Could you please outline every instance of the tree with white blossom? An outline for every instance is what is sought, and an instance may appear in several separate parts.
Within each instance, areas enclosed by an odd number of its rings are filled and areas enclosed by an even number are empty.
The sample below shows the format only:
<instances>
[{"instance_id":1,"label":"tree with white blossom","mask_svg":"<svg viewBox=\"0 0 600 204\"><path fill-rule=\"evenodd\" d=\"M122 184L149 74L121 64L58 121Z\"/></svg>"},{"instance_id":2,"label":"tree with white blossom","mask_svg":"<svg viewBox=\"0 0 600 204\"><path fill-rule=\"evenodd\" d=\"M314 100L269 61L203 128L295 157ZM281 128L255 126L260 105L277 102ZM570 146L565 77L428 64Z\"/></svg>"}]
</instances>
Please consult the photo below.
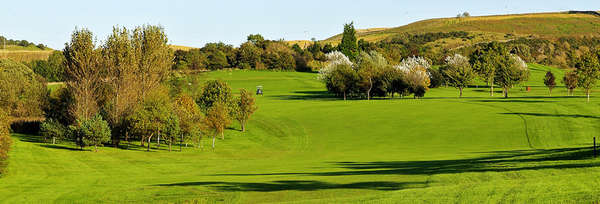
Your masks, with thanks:
<instances>
[{"instance_id":1,"label":"tree with white blossom","mask_svg":"<svg viewBox=\"0 0 600 204\"><path fill-rule=\"evenodd\" d=\"M394 66L394 68L398 69L404 72L405 80L408 84L410 93L413 93L415 98L419 98L424 96L425 92L429 89L430 81L430 76L427 70L432 66L422 57L410 57L405 59L398 65Z\"/></svg>"}]
</instances>

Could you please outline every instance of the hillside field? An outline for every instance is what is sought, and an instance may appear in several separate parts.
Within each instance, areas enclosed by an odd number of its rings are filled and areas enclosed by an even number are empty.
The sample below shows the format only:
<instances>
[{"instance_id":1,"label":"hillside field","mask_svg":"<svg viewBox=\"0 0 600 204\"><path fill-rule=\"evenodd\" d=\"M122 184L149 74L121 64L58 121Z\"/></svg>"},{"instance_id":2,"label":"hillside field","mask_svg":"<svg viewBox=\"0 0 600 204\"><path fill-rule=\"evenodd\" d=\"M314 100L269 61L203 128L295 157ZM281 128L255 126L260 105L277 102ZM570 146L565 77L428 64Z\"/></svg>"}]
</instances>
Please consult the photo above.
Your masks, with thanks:
<instances>
[{"instance_id":1,"label":"hillside field","mask_svg":"<svg viewBox=\"0 0 600 204\"><path fill-rule=\"evenodd\" d=\"M558 79L562 78L562 70L531 63L530 93L522 86L511 88L508 99L501 98L500 91L492 98L482 83L465 90L464 98L457 98L459 92L453 88L438 88L430 90L423 99L405 98L343 101L329 95L314 73L245 71L217 71L199 74L202 79L224 79L236 93L239 88L254 90L257 85L264 86L265 96L257 96L258 110L249 123L247 132L241 134L239 124L235 123L225 132L225 140L217 140L217 150L210 150L208 139L203 139L204 148L184 147L182 151L168 152L165 144L149 153L135 141L128 150L104 147L98 152L80 151L69 144L52 145L41 142L39 136L14 134L7 174L0 181L0 203L66 203L91 202L124 203L128 202L143 203L155 202L164 203L194 202L203 203L266 203L270 202L313 203L529 203L565 202L591 203L600 201L600 161L592 157L591 139L600 131L600 93L594 91L590 104L577 89L575 97L567 97L561 82L550 97L542 82L545 71L552 70Z\"/></svg>"}]
</instances>

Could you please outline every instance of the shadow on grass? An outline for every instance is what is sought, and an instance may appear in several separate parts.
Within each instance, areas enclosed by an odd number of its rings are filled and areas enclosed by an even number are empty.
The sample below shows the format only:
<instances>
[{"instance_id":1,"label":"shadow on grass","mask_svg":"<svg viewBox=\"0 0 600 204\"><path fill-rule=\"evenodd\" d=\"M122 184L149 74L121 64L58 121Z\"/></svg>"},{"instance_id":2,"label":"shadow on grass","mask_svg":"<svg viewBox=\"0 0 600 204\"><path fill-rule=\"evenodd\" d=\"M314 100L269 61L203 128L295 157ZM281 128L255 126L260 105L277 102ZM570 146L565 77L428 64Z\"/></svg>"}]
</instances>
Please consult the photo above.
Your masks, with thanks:
<instances>
[{"instance_id":1,"label":"shadow on grass","mask_svg":"<svg viewBox=\"0 0 600 204\"><path fill-rule=\"evenodd\" d=\"M265 183L253 182L187 182L167 184L158 184L154 186L210 186L221 191L246 191L269 192L289 190L304 191L311 191L333 189L368 189L373 190L388 191L412 188L421 188L426 186L426 183L422 182L390 182L386 181L366 182L360 182L345 184L340 184L325 182L310 180L279 180L281 181L263 182Z\"/></svg>"},{"instance_id":2,"label":"shadow on grass","mask_svg":"<svg viewBox=\"0 0 600 204\"><path fill-rule=\"evenodd\" d=\"M50 144L40 144L39 146L47 148L58 149L74 151L86 151L86 149L83 149L83 150L79 148L63 146L62 145Z\"/></svg>"},{"instance_id":3,"label":"shadow on grass","mask_svg":"<svg viewBox=\"0 0 600 204\"><path fill-rule=\"evenodd\" d=\"M420 161L388 161L366 162L354 162L350 161L336 162L331 163L340 168L347 169L343 171L319 172L267 173L261 174L218 174L213 176L258 176L281 175L320 176L342 176L365 175L419 175L448 174L472 172L504 172L526 170L560 169L600 167L600 163L592 159L593 155L593 151L590 146L585 148L568 148L541 150L525 150L494 152L479 152L492 155L470 159L444 160Z\"/></svg>"},{"instance_id":4,"label":"shadow on grass","mask_svg":"<svg viewBox=\"0 0 600 204\"><path fill-rule=\"evenodd\" d=\"M335 95L328 93L330 92L324 91L296 91L292 93L294 94L284 95L272 95L268 96L271 97L283 100L320 100L324 101L339 100L339 98L335 97Z\"/></svg>"},{"instance_id":5,"label":"shadow on grass","mask_svg":"<svg viewBox=\"0 0 600 204\"><path fill-rule=\"evenodd\" d=\"M573 114L556 114L538 113L520 113L517 112L513 113L502 113L500 114L511 115L523 115L530 116L549 117L562 117L579 118L583 118L600 119L600 117L596 116L589 115Z\"/></svg>"},{"instance_id":6,"label":"shadow on grass","mask_svg":"<svg viewBox=\"0 0 600 204\"><path fill-rule=\"evenodd\" d=\"M517 97L513 98L505 99L498 99L480 100L475 100L472 102L482 102L487 103L491 102L508 103L553 103L557 101L534 100L522 100Z\"/></svg>"},{"instance_id":7,"label":"shadow on grass","mask_svg":"<svg viewBox=\"0 0 600 204\"><path fill-rule=\"evenodd\" d=\"M14 134L12 135L16 137L21 141L35 143L43 143L45 142L42 136L37 135L25 134Z\"/></svg>"}]
</instances>

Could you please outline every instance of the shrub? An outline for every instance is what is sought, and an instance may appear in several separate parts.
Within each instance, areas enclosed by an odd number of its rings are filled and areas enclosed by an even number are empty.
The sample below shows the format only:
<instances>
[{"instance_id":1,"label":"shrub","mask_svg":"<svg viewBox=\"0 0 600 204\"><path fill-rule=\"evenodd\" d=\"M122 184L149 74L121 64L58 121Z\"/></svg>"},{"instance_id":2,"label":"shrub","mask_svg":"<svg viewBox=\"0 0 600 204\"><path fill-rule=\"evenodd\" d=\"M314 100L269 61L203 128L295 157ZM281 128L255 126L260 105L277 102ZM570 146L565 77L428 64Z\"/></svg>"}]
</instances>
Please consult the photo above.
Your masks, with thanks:
<instances>
[{"instance_id":1,"label":"shrub","mask_svg":"<svg viewBox=\"0 0 600 204\"><path fill-rule=\"evenodd\" d=\"M56 139L61 139L65 138L65 136L66 130L64 126L56 120L52 119L49 119L40 124L40 132L46 142L48 139L52 139L52 144L56 144Z\"/></svg>"},{"instance_id":2,"label":"shrub","mask_svg":"<svg viewBox=\"0 0 600 204\"><path fill-rule=\"evenodd\" d=\"M103 120L99 114L89 119L79 119L76 121L76 125L70 126L72 136L77 144L81 147L90 146L94 146L94 151L97 151L97 147L102 145L102 144L110 141L111 131L107 121Z\"/></svg>"},{"instance_id":3,"label":"shrub","mask_svg":"<svg viewBox=\"0 0 600 204\"><path fill-rule=\"evenodd\" d=\"M0 109L0 175L4 174L7 163L9 149L12 142L10 137L9 126L10 122L9 121L9 116L4 112Z\"/></svg>"}]
</instances>

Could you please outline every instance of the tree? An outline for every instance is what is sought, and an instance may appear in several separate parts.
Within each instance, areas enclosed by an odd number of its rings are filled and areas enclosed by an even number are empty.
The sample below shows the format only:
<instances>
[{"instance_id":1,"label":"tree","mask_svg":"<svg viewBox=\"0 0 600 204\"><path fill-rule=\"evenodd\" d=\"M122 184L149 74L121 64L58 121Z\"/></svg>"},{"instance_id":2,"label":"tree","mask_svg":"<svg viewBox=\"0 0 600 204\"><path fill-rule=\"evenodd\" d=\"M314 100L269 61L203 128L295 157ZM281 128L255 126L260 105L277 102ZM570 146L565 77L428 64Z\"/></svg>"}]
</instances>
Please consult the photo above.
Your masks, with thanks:
<instances>
[{"instance_id":1,"label":"tree","mask_svg":"<svg viewBox=\"0 0 600 204\"><path fill-rule=\"evenodd\" d=\"M414 98L418 98L423 97L425 93L429 90L430 82L430 77L427 71L431 66L424 58L420 57L410 57L404 60L398 65L394 67L403 72L408 88L409 92L413 93Z\"/></svg>"},{"instance_id":2,"label":"tree","mask_svg":"<svg viewBox=\"0 0 600 204\"><path fill-rule=\"evenodd\" d=\"M508 98L508 90L514 86L518 84L527 80L529 76L529 71L526 63L519 57L515 55L511 54L506 54L508 55L504 55L500 62L501 63L499 67L496 68L494 80L496 84L503 88L504 96L506 98Z\"/></svg>"},{"instance_id":3,"label":"tree","mask_svg":"<svg viewBox=\"0 0 600 204\"><path fill-rule=\"evenodd\" d=\"M9 152L11 143L12 143L9 130L10 128L10 116L0 108L0 175L2 175L5 171L7 165L8 153Z\"/></svg>"},{"instance_id":4,"label":"tree","mask_svg":"<svg viewBox=\"0 0 600 204\"><path fill-rule=\"evenodd\" d=\"M54 51L49 56L47 60L36 60L31 63L31 67L35 73L43 77L48 81L52 82L56 82L63 81L64 71L64 64L65 58L61 51Z\"/></svg>"},{"instance_id":5,"label":"tree","mask_svg":"<svg viewBox=\"0 0 600 204\"><path fill-rule=\"evenodd\" d=\"M550 97L552 93L552 89L556 86L555 77L551 71L547 71L547 72L544 79L544 84L548 87L549 91L549 92Z\"/></svg>"},{"instance_id":6,"label":"tree","mask_svg":"<svg viewBox=\"0 0 600 204\"><path fill-rule=\"evenodd\" d=\"M497 42L493 42L486 45L482 48L475 50L470 56L470 64L472 64L475 71L479 76L482 79L490 86L490 96L493 96L494 90L494 80L496 75L496 71L501 64L501 56L505 56L509 54L508 49Z\"/></svg>"},{"instance_id":7,"label":"tree","mask_svg":"<svg viewBox=\"0 0 600 204\"><path fill-rule=\"evenodd\" d=\"M97 94L101 87L101 81L102 77L100 69L101 56L99 51L96 48L96 44L92 32L86 29L76 30L71 34L71 41L65 44L63 54L65 57L66 71L65 69L66 76L65 80L67 85L74 97L74 104L72 104L70 112L78 119L86 120L94 116L98 113Z\"/></svg>"},{"instance_id":8,"label":"tree","mask_svg":"<svg viewBox=\"0 0 600 204\"><path fill-rule=\"evenodd\" d=\"M210 107L217 103L220 103L227 106L231 103L232 98L231 89L228 84L220 80L212 80L206 82L202 90L202 92L196 102L200 105L201 110L206 113Z\"/></svg>"},{"instance_id":9,"label":"tree","mask_svg":"<svg viewBox=\"0 0 600 204\"><path fill-rule=\"evenodd\" d=\"M358 51L358 47L356 33L353 23L352 21L351 23L347 24L344 25L344 30L340 44L338 45L338 49L351 60L355 60L359 53Z\"/></svg>"},{"instance_id":10,"label":"tree","mask_svg":"<svg viewBox=\"0 0 600 204\"><path fill-rule=\"evenodd\" d=\"M358 72L359 80L359 85L361 89L365 92L367 96L367 100L370 100L371 96L371 92L373 89L375 81L375 78L381 74L382 70L390 66L387 61L383 56L374 51L367 53L362 51L357 59L357 64L356 64Z\"/></svg>"},{"instance_id":11,"label":"tree","mask_svg":"<svg viewBox=\"0 0 600 204\"><path fill-rule=\"evenodd\" d=\"M600 66L598 58L594 54L590 53L585 53L587 54L582 55L576 64L575 64L577 76L578 81L577 86L582 88L585 92L587 97L587 101L589 102L590 93L592 88L596 86L597 81L600 76Z\"/></svg>"},{"instance_id":12,"label":"tree","mask_svg":"<svg viewBox=\"0 0 600 204\"><path fill-rule=\"evenodd\" d=\"M94 151L98 152L97 151L97 146L101 146L103 142L104 143L110 141L111 132L110 128L108 124L99 114L89 119L77 119L76 124L77 125L71 126L72 135L75 136L77 142L82 148L86 146L94 146Z\"/></svg>"},{"instance_id":13,"label":"tree","mask_svg":"<svg viewBox=\"0 0 600 204\"><path fill-rule=\"evenodd\" d=\"M158 89L148 94L148 95L144 100L126 120L132 134L138 136L141 140L141 146L143 146L146 139L147 141L147 151L150 151L150 144L151 138L155 136L158 138L165 129L169 125L172 113L172 106L169 100L170 99L168 93L162 89Z\"/></svg>"},{"instance_id":14,"label":"tree","mask_svg":"<svg viewBox=\"0 0 600 204\"><path fill-rule=\"evenodd\" d=\"M252 95L252 93L244 89L240 89L240 95L235 101L235 109L233 113L235 119L238 120L242 128L242 132L245 132L246 128L246 124L250 117L256 110L257 108L255 104L255 99Z\"/></svg>"},{"instance_id":15,"label":"tree","mask_svg":"<svg viewBox=\"0 0 600 204\"><path fill-rule=\"evenodd\" d=\"M448 84L458 89L459 89L459 97L462 97L463 93L463 89L469 85L475 77L476 75L469 62L468 58L458 54L453 55L455 56L448 56L446 59L446 66L442 67L441 70L447 79Z\"/></svg>"},{"instance_id":16,"label":"tree","mask_svg":"<svg viewBox=\"0 0 600 204\"><path fill-rule=\"evenodd\" d=\"M264 44L265 40L263 36L259 34L252 34L247 37L247 41L259 47L264 48Z\"/></svg>"},{"instance_id":17,"label":"tree","mask_svg":"<svg viewBox=\"0 0 600 204\"><path fill-rule=\"evenodd\" d=\"M0 109L5 110L6 114L14 118L37 118L43 116L43 108L47 99L47 90L43 78L36 74L28 67L20 63L7 59L0 59Z\"/></svg>"},{"instance_id":18,"label":"tree","mask_svg":"<svg viewBox=\"0 0 600 204\"><path fill-rule=\"evenodd\" d=\"M164 28L160 26L146 25L147 26L138 27L133 30L132 39L132 43L137 64L137 68L135 74L138 79L130 82L135 84L136 90L141 93L137 95L140 102L145 96L156 88L167 78L173 63L173 52L168 43L168 39L164 31Z\"/></svg>"},{"instance_id":19,"label":"tree","mask_svg":"<svg viewBox=\"0 0 600 204\"><path fill-rule=\"evenodd\" d=\"M195 102L192 97L186 94L181 94L175 99L174 104L174 109L175 113L179 119L179 124L181 131L181 141L183 142L185 138L192 138L197 137L198 147L200 147L201 132L203 128L203 118L202 113L199 106Z\"/></svg>"},{"instance_id":20,"label":"tree","mask_svg":"<svg viewBox=\"0 0 600 204\"><path fill-rule=\"evenodd\" d=\"M226 127L230 124L230 120L228 111L226 105L220 103L216 103L208 109L204 122L206 127L213 132L213 136L212 147L214 150L215 146L215 139L218 134L221 134L222 139L224 139L224 131Z\"/></svg>"},{"instance_id":21,"label":"tree","mask_svg":"<svg viewBox=\"0 0 600 204\"><path fill-rule=\"evenodd\" d=\"M52 144L56 144L56 139L61 139L65 138L66 134L66 129L62 124L55 120L51 118L40 124L40 131L41 135L45 138L43 140L52 139Z\"/></svg>"},{"instance_id":22,"label":"tree","mask_svg":"<svg viewBox=\"0 0 600 204\"><path fill-rule=\"evenodd\" d=\"M241 45L237 54L238 67L240 68L244 68L245 69L247 67L256 69L256 65L261 61L261 57L263 50L255 45L255 44L250 42L246 42Z\"/></svg>"},{"instance_id":23,"label":"tree","mask_svg":"<svg viewBox=\"0 0 600 204\"><path fill-rule=\"evenodd\" d=\"M344 100L348 99L347 98L348 92L355 88L357 83L359 79L359 75L350 65L346 64L337 64L330 74L330 80L331 88L332 92L337 93L342 93Z\"/></svg>"},{"instance_id":24,"label":"tree","mask_svg":"<svg viewBox=\"0 0 600 204\"><path fill-rule=\"evenodd\" d=\"M106 118L113 130L112 139L113 144L117 146L120 140L121 136L125 134L125 128L124 123L125 117L131 114L135 105L139 102L140 97L138 95L140 92L133 82L137 80L136 71L138 69L133 44L130 33L126 28L113 27L113 32L108 38L105 43L102 50L104 67L106 68L106 76L108 88L110 89L110 95L107 103L103 108L106 113Z\"/></svg>"},{"instance_id":25,"label":"tree","mask_svg":"<svg viewBox=\"0 0 600 204\"><path fill-rule=\"evenodd\" d=\"M563 78L563 82L565 85L568 91L568 95L573 95L573 91L577 86L578 81L577 77L577 73L573 71L567 71L569 72L565 72L565 74Z\"/></svg>"},{"instance_id":26,"label":"tree","mask_svg":"<svg viewBox=\"0 0 600 204\"><path fill-rule=\"evenodd\" d=\"M173 151L172 150L172 145L174 141L178 138L181 132L181 130L179 124L179 119L176 115L171 112L168 116L166 122L162 131L161 132L161 136L162 136L168 141L169 145L169 152Z\"/></svg>"}]
</instances>

